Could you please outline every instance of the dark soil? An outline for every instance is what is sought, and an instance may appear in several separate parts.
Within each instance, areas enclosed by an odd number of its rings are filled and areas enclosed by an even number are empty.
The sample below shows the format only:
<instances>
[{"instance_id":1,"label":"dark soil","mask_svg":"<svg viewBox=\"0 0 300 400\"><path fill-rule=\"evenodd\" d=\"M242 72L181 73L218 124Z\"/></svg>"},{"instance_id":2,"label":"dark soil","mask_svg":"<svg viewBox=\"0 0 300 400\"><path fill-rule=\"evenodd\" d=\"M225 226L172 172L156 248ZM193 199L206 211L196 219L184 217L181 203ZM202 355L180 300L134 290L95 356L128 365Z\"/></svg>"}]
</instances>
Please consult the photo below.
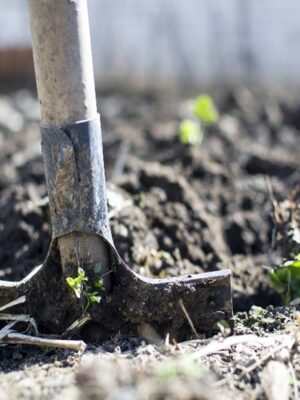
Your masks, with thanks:
<instances>
[{"instance_id":1,"label":"dark soil","mask_svg":"<svg viewBox=\"0 0 300 400\"><path fill-rule=\"evenodd\" d=\"M265 177L270 177L276 198L283 201L300 180L297 140L298 135L295 102L290 105L285 98L264 95L241 88L232 93L223 93L214 95L222 116L217 126L208 129L202 147L183 146L177 138L178 123L188 105L187 101L171 98L108 96L100 99L107 179L124 191L123 197L132 199L134 205L125 207L111 220L114 238L120 253L128 263L144 274L158 276L173 275L214 270L228 267L233 270L235 306L236 310L246 310L253 304L261 305L278 304L278 300L269 285L265 266L269 265L272 233L274 226L272 219L272 206ZM16 115L7 114L7 119L19 117L22 121L13 132L3 125L1 130L0 221L0 261L2 278L16 280L22 277L43 260L47 251L51 233L38 128L26 114L19 114L22 93L17 93L6 100Z\"/></svg>"},{"instance_id":2,"label":"dark soil","mask_svg":"<svg viewBox=\"0 0 300 400\"><path fill-rule=\"evenodd\" d=\"M257 89L238 88L232 91L217 91L212 94L221 115L220 121L215 126L207 128L204 140L200 147L183 145L178 139L178 122L187 115L189 100L174 96L128 96L113 94L101 97L99 103L102 119L106 176L109 183L109 205L112 213L111 224L116 246L126 262L143 275L161 277L231 268L233 273L234 311L248 311L252 305L264 307L280 305L280 297L274 293L268 278L267 266L280 262L283 254L274 247L274 228L272 203L269 188L278 202L283 202L300 182L299 140L300 130L300 99L289 90L266 93ZM38 105L32 94L22 91L0 97L0 279L19 280L44 259L49 245L51 230L37 122L39 118ZM47 356L28 356L25 350L25 365L16 360L0 362L0 371L23 368L27 363L32 365L51 362ZM135 371L129 380L130 384L141 390L139 381L144 378L150 385L156 385L145 372L136 378ZM37 398L52 398L50 389L44 393L38 392ZM4 354L0 347L0 357L9 360L16 350ZM85 379L79 373L80 386L84 386ZM152 397L157 398L178 398L170 392L170 397ZM125 398L144 398L136 394ZM103 396L98 398L106 398L108 390L104 389ZM242 320L251 321L246 313ZM127 367L117 365L121 372ZM194 387L197 392L202 380ZM190 394L189 399L201 399ZM255 384L248 381L250 389ZM121 345L115 344L114 351ZM139 350L139 340L136 345Z\"/></svg>"}]
</instances>

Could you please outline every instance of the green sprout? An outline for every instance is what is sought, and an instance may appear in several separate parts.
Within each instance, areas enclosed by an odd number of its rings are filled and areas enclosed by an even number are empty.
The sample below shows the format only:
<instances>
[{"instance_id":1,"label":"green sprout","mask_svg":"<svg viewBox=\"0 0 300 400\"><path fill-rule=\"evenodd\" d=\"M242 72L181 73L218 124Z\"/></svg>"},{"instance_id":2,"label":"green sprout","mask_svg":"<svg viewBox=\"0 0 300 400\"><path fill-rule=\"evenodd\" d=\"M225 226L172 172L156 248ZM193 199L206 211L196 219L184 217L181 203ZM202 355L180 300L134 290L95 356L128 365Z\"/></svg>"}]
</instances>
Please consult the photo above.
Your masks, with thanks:
<instances>
[{"instance_id":1,"label":"green sprout","mask_svg":"<svg viewBox=\"0 0 300 400\"><path fill-rule=\"evenodd\" d=\"M201 143L203 139L203 132L201 128L200 124L198 121L194 121L189 119L184 119L186 120L181 121L179 128L180 134L180 141L184 144L189 144L193 145L197 144L201 144Z\"/></svg>"},{"instance_id":2,"label":"green sprout","mask_svg":"<svg viewBox=\"0 0 300 400\"><path fill-rule=\"evenodd\" d=\"M98 292L86 292L85 295L87 299L88 303L88 307L91 304L99 304L101 300L101 296L98 295Z\"/></svg>"},{"instance_id":3,"label":"green sprout","mask_svg":"<svg viewBox=\"0 0 300 400\"><path fill-rule=\"evenodd\" d=\"M297 254L293 260L289 260L284 263L281 267L276 268L272 268L269 272L269 276L272 284L275 291L281 295L285 304L289 304L293 300L300 297L300 253Z\"/></svg>"},{"instance_id":4,"label":"green sprout","mask_svg":"<svg viewBox=\"0 0 300 400\"><path fill-rule=\"evenodd\" d=\"M102 278L95 280L95 287L100 290L102 291L106 291L105 290L104 282Z\"/></svg>"},{"instance_id":5,"label":"green sprout","mask_svg":"<svg viewBox=\"0 0 300 400\"><path fill-rule=\"evenodd\" d=\"M197 145L201 145L204 135L203 125L205 126L216 123L218 121L219 115L217 110L211 97L207 95L202 95L193 100L192 111L193 114L191 118L188 118L181 121L179 127L179 137L180 141L184 144Z\"/></svg>"},{"instance_id":6,"label":"green sprout","mask_svg":"<svg viewBox=\"0 0 300 400\"><path fill-rule=\"evenodd\" d=\"M97 291L93 291L91 287L87 283L88 279L85 275L84 269L79 268L78 272L78 276L74 278L70 277L66 277L66 281L69 287L74 291L77 298L79 298L83 295L86 299L87 303L87 308L92 304L100 303L101 297ZM103 279L97 279L94 284L95 288L103 291L105 290L104 285ZM96 270L97 263L95 267Z\"/></svg>"},{"instance_id":7,"label":"green sprout","mask_svg":"<svg viewBox=\"0 0 300 400\"><path fill-rule=\"evenodd\" d=\"M207 125L216 123L218 121L219 117L218 112L216 108L212 98L210 96L206 95L201 95L194 100L193 105L193 112L194 114L202 123Z\"/></svg>"},{"instance_id":8,"label":"green sprout","mask_svg":"<svg viewBox=\"0 0 300 400\"><path fill-rule=\"evenodd\" d=\"M80 298L83 286L84 281L88 279L85 277L85 273L83 269L79 268L78 272L78 276L74 278L70 277L68 277L67 276L66 281L70 288L74 291L77 298Z\"/></svg>"}]
</instances>

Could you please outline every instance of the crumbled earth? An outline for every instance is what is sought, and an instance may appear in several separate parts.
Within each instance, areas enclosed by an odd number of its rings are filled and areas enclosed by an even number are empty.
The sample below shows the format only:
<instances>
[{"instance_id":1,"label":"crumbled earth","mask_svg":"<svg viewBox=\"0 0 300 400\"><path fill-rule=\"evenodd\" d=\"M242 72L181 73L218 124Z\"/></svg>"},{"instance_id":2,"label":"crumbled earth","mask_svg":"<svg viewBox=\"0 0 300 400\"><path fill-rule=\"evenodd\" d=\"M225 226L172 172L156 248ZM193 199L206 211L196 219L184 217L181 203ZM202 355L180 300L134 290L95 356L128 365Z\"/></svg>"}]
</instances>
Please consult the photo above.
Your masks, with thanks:
<instances>
[{"instance_id":1,"label":"crumbled earth","mask_svg":"<svg viewBox=\"0 0 300 400\"><path fill-rule=\"evenodd\" d=\"M299 251L298 239L290 233L297 228L297 218L291 219L292 210L296 216L300 179L298 148L300 129L300 97L291 90L269 91L240 87L233 90L220 90L211 93L220 112L220 120L215 126L207 127L202 146L185 146L178 140L178 123L189 114L190 100L180 96L133 96L110 93L99 98L99 108L101 112L109 206L113 236L120 254L139 273L150 276L161 277L231 268L233 273L233 291L236 334L241 335L254 334L271 339L286 332L298 332L297 307L281 307L281 297L274 292L268 277L268 266L282 263L282 258ZM146 338L115 337L102 344L90 344L84 356L60 350L34 349L23 346L0 346L0 398L73 399L228 399L234 396L238 399L266 399L266 394L261 377L262 370L274 359L286 366L291 376L291 399L293 395L293 376L300 377L300 357L298 353L298 339L284 347L272 342L272 352L267 345L243 343L191 361L188 357L211 342L205 338L181 344L155 341L151 336ZM38 127L39 107L34 94L24 90L0 96L0 279L19 280L45 259L51 235L51 229ZM228 333L225 326L215 340L221 342Z\"/></svg>"}]
</instances>

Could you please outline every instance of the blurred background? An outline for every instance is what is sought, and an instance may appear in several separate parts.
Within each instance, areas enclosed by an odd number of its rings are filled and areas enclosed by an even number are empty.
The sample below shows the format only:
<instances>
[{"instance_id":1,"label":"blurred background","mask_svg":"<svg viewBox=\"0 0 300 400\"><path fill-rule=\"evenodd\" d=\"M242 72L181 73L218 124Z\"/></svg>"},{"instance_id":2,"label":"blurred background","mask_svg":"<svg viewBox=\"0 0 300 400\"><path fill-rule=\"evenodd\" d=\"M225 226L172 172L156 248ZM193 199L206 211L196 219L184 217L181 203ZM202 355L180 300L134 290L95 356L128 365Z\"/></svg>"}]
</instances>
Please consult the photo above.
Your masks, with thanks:
<instances>
[{"instance_id":1,"label":"blurred background","mask_svg":"<svg viewBox=\"0 0 300 400\"><path fill-rule=\"evenodd\" d=\"M284 84L292 85L300 83L300 3L296 0L189 0L182 1L170 0L88 0L92 35L93 53L97 87L101 89L128 89L133 90L183 88L239 83L271 85ZM7 83L11 80L14 85L19 83L28 84L33 83L33 74L30 33L26 0L0 0L1 9L0 18L1 29L0 38L0 81Z\"/></svg>"}]
</instances>

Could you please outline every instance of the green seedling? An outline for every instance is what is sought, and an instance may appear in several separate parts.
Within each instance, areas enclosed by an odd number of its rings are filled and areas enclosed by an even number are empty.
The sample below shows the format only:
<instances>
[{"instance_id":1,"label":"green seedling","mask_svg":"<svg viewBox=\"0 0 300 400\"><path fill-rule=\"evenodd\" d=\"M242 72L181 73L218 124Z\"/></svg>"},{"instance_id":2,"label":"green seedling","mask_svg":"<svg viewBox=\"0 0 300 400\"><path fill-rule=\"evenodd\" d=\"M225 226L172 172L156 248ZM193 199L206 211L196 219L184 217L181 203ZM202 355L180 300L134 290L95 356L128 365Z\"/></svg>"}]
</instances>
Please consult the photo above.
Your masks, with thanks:
<instances>
[{"instance_id":1,"label":"green seedling","mask_svg":"<svg viewBox=\"0 0 300 400\"><path fill-rule=\"evenodd\" d=\"M84 281L88 279L85 276L85 271L84 273L83 269L79 268L78 272L78 276L74 278L71 277L67 277L66 280L67 283L70 288L74 291L77 298L80 298L83 286Z\"/></svg>"},{"instance_id":2,"label":"green seedling","mask_svg":"<svg viewBox=\"0 0 300 400\"><path fill-rule=\"evenodd\" d=\"M194 100L193 105L193 112L194 114L202 123L207 125L216 123L218 121L219 117L218 112L216 108L212 98L210 96L206 95L201 95Z\"/></svg>"},{"instance_id":3,"label":"green seedling","mask_svg":"<svg viewBox=\"0 0 300 400\"><path fill-rule=\"evenodd\" d=\"M189 119L184 119L186 120L181 121L179 128L180 134L180 141L184 144L196 145L196 144L200 145L203 139L204 134L200 124L198 121L194 121Z\"/></svg>"},{"instance_id":4,"label":"green seedling","mask_svg":"<svg viewBox=\"0 0 300 400\"><path fill-rule=\"evenodd\" d=\"M272 284L275 291L281 295L285 304L289 304L293 300L300 297L300 253L295 256L294 260L289 260L284 263L281 267L273 268L269 271L269 276Z\"/></svg>"},{"instance_id":5,"label":"green seedling","mask_svg":"<svg viewBox=\"0 0 300 400\"><path fill-rule=\"evenodd\" d=\"M211 97L207 95L202 95L193 100L192 108L192 116L189 118L181 121L179 127L179 137L180 141L184 144L195 145L200 145L204 137L204 127L208 125L213 124L217 122L219 117L218 112Z\"/></svg>"},{"instance_id":6,"label":"green seedling","mask_svg":"<svg viewBox=\"0 0 300 400\"><path fill-rule=\"evenodd\" d=\"M100 279L95 280L95 287L100 290L103 291L105 291L104 280L100 278Z\"/></svg>"},{"instance_id":7,"label":"green seedling","mask_svg":"<svg viewBox=\"0 0 300 400\"><path fill-rule=\"evenodd\" d=\"M86 292L85 295L87 299L88 303L87 309L91 304L99 304L101 300L101 296L99 296L97 292Z\"/></svg>"},{"instance_id":8,"label":"green seedling","mask_svg":"<svg viewBox=\"0 0 300 400\"><path fill-rule=\"evenodd\" d=\"M100 303L101 299L99 295L98 291L93 291L91 287L87 283L88 279L85 275L85 271L79 267L78 276L74 278L70 277L66 277L66 281L69 287L74 291L77 298L81 298L82 294L84 296L87 302L87 308L92 304L96 304ZM94 283L95 288L101 290L105 290L104 285L103 279L97 279ZM97 263L95 267L96 269ZM100 266L101 268L101 263Z\"/></svg>"}]
</instances>

